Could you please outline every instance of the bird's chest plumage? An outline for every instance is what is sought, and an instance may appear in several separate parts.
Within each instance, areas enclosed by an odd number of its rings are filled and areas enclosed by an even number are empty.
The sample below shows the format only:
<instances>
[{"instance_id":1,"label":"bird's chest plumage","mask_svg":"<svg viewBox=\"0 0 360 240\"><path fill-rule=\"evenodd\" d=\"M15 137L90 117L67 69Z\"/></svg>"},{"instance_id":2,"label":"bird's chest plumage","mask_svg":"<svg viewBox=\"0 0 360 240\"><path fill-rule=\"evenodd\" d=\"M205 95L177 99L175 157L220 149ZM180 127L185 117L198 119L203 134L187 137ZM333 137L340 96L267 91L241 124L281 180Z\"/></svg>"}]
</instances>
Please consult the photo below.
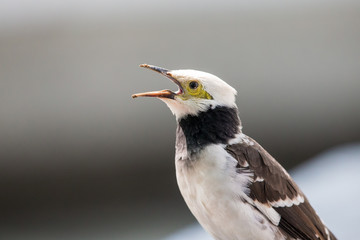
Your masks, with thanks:
<instances>
[{"instance_id":1,"label":"bird's chest plumage","mask_svg":"<svg viewBox=\"0 0 360 240\"><path fill-rule=\"evenodd\" d=\"M248 184L252 177L251 173L245 174L240 174L236 172L236 160L229 155L221 144L213 144L205 147L197 153L189 154L187 150L186 142L181 137L181 132L177 139L176 150L176 170L177 180L182 196L193 214L204 228L213 235L216 239L221 240L250 239L272 239L273 231L268 225L264 230L264 224L260 224L261 220L267 221L251 206L244 199L248 197Z\"/></svg>"}]
</instances>

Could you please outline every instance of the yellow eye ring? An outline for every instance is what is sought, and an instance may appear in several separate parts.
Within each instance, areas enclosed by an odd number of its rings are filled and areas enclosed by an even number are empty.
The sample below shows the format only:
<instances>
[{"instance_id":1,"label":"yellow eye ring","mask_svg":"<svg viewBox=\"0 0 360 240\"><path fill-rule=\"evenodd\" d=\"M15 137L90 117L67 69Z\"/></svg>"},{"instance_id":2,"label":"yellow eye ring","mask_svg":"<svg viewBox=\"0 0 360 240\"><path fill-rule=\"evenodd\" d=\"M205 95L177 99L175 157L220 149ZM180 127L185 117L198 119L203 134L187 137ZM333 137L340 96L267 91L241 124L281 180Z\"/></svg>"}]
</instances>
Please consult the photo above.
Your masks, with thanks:
<instances>
[{"instance_id":1,"label":"yellow eye ring","mask_svg":"<svg viewBox=\"0 0 360 240\"><path fill-rule=\"evenodd\" d=\"M195 98L202 99L213 99L211 95L205 91L202 85L199 81L193 80L189 81L184 84L184 87L186 91L182 96L183 99Z\"/></svg>"}]
</instances>

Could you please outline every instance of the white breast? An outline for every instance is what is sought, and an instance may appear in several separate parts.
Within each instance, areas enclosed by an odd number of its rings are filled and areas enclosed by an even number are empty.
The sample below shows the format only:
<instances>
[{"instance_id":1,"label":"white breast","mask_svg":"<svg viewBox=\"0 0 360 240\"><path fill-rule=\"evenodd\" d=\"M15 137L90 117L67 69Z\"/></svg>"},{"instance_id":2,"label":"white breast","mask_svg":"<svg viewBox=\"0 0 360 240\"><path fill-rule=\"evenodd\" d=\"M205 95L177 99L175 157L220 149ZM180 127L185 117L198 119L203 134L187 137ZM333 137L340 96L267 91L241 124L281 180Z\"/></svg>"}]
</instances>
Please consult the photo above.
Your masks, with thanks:
<instances>
[{"instance_id":1,"label":"white breast","mask_svg":"<svg viewBox=\"0 0 360 240\"><path fill-rule=\"evenodd\" d=\"M187 155L186 150L177 148L176 157L176 170L177 180L182 196L193 214L204 228L213 235L216 240L264 239L275 239L277 230L273 225L247 201L251 201L247 195L249 189L247 187L252 178L252 173L236 173L236 167L237 161L231 156L226 151L221 145L210 145L197 154L193 155L191 160Z\"/></svg>"}]
</instances>

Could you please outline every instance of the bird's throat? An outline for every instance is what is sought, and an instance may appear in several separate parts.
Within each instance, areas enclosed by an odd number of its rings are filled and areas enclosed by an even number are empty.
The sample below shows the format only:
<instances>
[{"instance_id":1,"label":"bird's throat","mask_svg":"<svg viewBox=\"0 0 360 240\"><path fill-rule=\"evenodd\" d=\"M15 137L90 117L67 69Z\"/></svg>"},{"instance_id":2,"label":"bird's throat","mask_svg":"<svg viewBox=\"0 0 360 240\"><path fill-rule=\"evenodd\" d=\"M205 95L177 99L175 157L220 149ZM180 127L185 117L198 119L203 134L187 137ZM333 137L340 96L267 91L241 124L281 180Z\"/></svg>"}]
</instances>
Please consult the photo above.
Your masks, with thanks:
<instances>
[{"instance_id":1,"label":"bird's throat","mask_svg":"<svg viewBox=\"0 0 360 240\"><path fill-rule=\"evenodd\" d=\"M214 108L209 108L207 111L198 113L196 116L190 115L185 116L178 120L178 127L181 128L186 140L187 152L197 152L206 146L210 144L227 144L229 140L234 138L236 134L241 132L241 123L238 114L237 108L233 108L222 106L218 106Z\"/></svg>"}]
</instances>

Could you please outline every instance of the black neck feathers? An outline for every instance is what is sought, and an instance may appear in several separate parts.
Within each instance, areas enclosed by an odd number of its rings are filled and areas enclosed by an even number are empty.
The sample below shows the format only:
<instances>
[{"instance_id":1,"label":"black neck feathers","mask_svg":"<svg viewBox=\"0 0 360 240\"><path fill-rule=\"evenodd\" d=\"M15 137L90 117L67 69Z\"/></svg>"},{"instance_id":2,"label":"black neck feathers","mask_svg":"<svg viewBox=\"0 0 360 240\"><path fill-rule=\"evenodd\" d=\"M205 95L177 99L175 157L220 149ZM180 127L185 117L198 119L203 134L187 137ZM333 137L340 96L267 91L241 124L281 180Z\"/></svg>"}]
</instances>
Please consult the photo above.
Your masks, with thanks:
<instances>
[{"instance_id":1,"label":"black neck feathers","mask_svg":"<svg viewBox=\"0 0 360 240\"><path fill-rule=\"evenodd\" d=\"M188 115L180 119L178 123L179 127L181 127L185 136L188 151L197 151L210 144L216 144L220 143L225 144L231 139L235 137L235 135L241 131L240 128L241 123L238 114L237 108L233 108L222 106L218 106L214 108L210 108L204 112L200 112L197 116Z\"/></svg>"}]
</instances>

